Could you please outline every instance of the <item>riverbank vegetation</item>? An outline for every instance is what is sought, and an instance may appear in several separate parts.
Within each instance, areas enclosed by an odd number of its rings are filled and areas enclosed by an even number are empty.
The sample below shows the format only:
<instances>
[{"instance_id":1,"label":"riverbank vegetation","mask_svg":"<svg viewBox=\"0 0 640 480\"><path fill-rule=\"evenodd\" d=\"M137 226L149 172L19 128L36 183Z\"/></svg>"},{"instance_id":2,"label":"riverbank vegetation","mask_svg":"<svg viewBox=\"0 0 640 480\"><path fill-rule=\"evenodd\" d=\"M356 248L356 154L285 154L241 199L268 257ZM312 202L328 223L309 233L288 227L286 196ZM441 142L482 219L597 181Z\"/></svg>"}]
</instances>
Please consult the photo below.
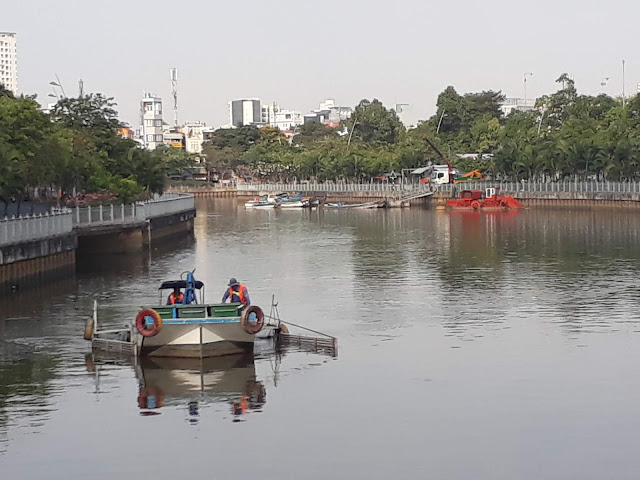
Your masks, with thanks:
<instances>
[{"instance_id":1,"label":"riverbank vegetation","mask_svg":"<svg viewBox=\"0 0 640 480\"><path fill-rule=\"evenodd\" d=\"M448 87L438 96L436 114L413 129L405 129L394 110L387 109L377 100L360 102L351 118L342 122L337 129L314 123L303 125L290 142L278 131L270 128L241 127L236 129L218 130L204 148L210 168L220 170L233 167L238 174L263 180L284 181L313 179L318 181L335 180L366 181L389 172L423 166L429 161L439 164L444 163L426 144L424 137L431 139L456 167L463 171L480 170L494 178L517 180L523 179L552 181L570 178L620 180L638 179L640 157L640 97L629 98L624 107L621 101L603 94L596 96L580 95L573 80L564 73L557 80L559 88L556 92L538 98L534 109L503 115L501 108L504 97L500 92L490 91L460 95L453 87ZM459 158L457 154L474 154Z\"/></svg>"},{"instance_id":2,"label":"riverbank vegetation","mask_svg":"<svg viewBox=\"0 0 640 480\"><path fill-rule=\"evenodd\" d=\"M144 149L131 139L124 138L118 133L122 125L118 119L113 100L100 94L90 94L77 98L64 98L57 103L50 113L43 112L33 97L15 97L0 85L0 200L5 202L12 198L22 198L37 190L44 190L67 197L76 192L104 194L111 199L113 194L120 202L128 202L163 190L167 173L178 170L190 159L183 152L166 147L160 148L152 152Z\"/></svg>"}]
</instances>

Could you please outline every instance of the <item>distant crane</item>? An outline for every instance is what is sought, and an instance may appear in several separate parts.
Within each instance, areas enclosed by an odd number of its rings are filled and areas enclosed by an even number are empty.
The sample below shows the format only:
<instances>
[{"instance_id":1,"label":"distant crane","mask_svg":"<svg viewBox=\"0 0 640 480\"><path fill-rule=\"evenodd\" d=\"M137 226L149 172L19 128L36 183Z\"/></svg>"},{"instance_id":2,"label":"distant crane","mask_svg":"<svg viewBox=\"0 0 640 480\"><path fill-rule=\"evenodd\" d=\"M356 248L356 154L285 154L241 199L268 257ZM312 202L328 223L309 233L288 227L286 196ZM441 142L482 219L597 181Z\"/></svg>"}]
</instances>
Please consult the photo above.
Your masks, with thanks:
<instances>
[{"instance_id":1,"label":"distant crane","mask_svg":"<svg viewBox=\"0 0 640 480\"><path fill-rule=\"evenodd\" d=\"M173 111L174 109L174 126L178 127L178 94L177 90L178 76L177 67L170 68L171 92L174 102Z\"/></svg>"}]
</instances>

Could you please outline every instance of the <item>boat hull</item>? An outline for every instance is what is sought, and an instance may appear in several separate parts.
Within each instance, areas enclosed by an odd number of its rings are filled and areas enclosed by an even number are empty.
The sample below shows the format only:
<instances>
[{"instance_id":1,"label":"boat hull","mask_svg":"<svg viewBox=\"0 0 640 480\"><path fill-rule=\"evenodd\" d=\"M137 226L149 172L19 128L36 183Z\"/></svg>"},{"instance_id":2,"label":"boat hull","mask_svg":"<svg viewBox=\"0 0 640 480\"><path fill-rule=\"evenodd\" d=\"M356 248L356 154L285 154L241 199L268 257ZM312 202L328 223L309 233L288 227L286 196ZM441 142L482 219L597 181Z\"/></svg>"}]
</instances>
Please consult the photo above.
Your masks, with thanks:
<instances>
[{"instance_id":1,"label":"boat hull","mask_svg":"<svg viewBox=\"0 0 640 480\"><path fill-rule=\"evenodd\" d=\"M218 321L214 319L182 321L177 319L175 320L166 320L158 334L152 337L141 337L139 345L139 353L143 356L193 358L222 356L253 351L255 336L247 333L242 329L239 319L235 321Z\"/></svg>"}]
</instances>

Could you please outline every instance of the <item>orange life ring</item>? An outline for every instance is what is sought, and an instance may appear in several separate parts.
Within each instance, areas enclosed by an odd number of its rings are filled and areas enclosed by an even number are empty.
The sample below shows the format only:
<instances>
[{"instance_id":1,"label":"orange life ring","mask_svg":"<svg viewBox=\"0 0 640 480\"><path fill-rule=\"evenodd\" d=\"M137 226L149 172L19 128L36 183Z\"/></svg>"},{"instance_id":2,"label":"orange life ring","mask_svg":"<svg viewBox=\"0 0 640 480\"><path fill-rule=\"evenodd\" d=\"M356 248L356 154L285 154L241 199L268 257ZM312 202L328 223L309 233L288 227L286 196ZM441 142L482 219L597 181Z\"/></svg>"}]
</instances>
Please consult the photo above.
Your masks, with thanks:
<instances>
[{"instance_id":1,"label":"orange life ring","mask_svg":"<svg viewBox=\"0 0 640 480\"><path fill-rule=\"evenodd\" d=\"M157 311L153 309L145 309L140 311L136 317L136 329L142 336L147 337L151 337L157 335L161 329L163 324L162 319ZM153 326L150 328L148 327L147 318L150 317L153 321Z\"/></svg>"},{"instance_id":2,"label":"orange life ring","mask_svg":"<svg viewBox=\"0 0 640 480\"><path fill-rule=\"evenodd\" d=\"M480 202L476 200L473 200L470 205L472 209L477 210L480 208Z\"/></svg>"},{"instance_id":3,"label":"orange life ring","mask_svg":"<svg viewBox=\"0 0 640 480\"><path fill-rule=\"evenodd\" d=\"M245 309L242 313L241 318L241 325L243 329L246 333L253 334L260 332L263 327L264 323L264 316L263 312L261 308L257 306L251 305ZM256 322L251 322L248 320L252 314L255 314Z\"/></svg>"}]
</instances>

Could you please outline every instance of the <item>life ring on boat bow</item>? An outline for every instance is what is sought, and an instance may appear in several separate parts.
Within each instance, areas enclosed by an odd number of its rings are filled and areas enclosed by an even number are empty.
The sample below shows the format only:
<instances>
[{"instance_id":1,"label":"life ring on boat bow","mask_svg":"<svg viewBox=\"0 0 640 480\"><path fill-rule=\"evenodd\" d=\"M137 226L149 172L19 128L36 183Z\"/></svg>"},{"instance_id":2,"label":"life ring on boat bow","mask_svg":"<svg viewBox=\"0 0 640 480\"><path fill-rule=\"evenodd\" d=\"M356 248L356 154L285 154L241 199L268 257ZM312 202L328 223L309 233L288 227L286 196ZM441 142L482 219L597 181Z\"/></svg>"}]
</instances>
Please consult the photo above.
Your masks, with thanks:
<instances>
[{"instance_id":1,"label":"life ring on boat bow","mask_svg":"<svg viewBox=\"0 0 640 480\"><path fill-rule=\"evenodd\" d=\"M477 210L480 208L480 202L476 200L474 200L470 205L472 209Z\"/></svg>"},{"instance_id":2,"label":"life ring on boat bow","mask_svg":"<svg viewBox=\"0 0 640 480\"><path fill-rule=\"evenodd\" d=\"M157 311L153 309L144 309L137 314L136 319L136 329L143 337L151 337L157 335L161 329L163 324L162 319ZM152 322L152 326L150 323L149 318Z\"/></svg>"},{"instance_id":3,"label":"life ring on boat bow","mask_svg":"<svg viewBox=\"0 0 640 480\"><path fill-rule=\"evenodd\" d=\"M261 308L255 305L251 305L244 310L241 315L241 325L243 329L246 333L253 334L260 332L263 327L264 323L264 314Z\"/></svg>"}]
</instances>

